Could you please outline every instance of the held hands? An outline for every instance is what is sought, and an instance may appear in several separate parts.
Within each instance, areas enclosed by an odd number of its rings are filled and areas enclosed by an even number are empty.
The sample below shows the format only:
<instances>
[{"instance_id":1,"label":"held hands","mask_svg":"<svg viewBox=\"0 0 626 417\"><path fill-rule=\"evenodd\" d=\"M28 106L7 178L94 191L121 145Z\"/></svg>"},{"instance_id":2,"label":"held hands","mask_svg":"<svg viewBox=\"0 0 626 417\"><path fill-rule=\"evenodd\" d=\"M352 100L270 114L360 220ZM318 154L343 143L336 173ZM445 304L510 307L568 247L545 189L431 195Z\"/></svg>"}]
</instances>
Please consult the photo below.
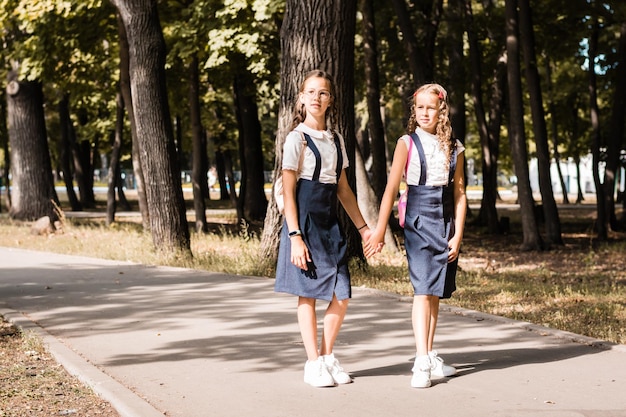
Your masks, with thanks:
<instances>
[{"instance_id":1,"label":"held hands","mask_svg":"<svg viewBox=\"0 0 626 417\"><path fill-rule=\"evenodd\" d=\"M376 229L372 232L368 227L368 232L366 236L365 232L362 236L364 244L364 255L368 258L372 256L377 253L381 252L384 245L384 230L380 231Z\"/></svg>"}]
</instances>

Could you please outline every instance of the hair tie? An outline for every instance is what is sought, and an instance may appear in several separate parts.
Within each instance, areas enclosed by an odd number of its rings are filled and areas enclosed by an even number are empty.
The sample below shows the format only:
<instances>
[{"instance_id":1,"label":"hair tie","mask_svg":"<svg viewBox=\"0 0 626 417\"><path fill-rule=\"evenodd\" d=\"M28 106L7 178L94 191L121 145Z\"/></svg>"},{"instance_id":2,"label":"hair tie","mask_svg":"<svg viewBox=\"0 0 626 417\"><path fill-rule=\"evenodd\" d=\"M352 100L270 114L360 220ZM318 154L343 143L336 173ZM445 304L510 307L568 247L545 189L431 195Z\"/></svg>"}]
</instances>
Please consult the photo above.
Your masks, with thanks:
<instances>
[{"instance_id":1,"label":"hair tie","mask_svg":"<svg viewBox=\"0 0 626 417\"><path fill-rule=\"evenodd\" d=\"M438 98L441 100L445 99L444 98L444 96L442 91L439 91Z\"/></svg>"}]
</instances>

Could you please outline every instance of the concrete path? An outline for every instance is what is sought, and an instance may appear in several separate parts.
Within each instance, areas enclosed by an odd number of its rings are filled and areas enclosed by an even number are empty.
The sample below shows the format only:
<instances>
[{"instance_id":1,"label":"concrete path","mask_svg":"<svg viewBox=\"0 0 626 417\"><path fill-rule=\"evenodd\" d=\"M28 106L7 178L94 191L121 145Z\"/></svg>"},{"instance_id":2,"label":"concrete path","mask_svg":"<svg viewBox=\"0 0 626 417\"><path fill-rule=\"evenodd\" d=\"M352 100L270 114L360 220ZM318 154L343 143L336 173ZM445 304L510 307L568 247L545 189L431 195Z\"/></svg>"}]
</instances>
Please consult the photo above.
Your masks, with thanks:
<instances>
[{"instance_id":1,"label":"concrete path","mask_svg":"<svg viewBox=\"0 0 626 417\"><path fill-rule=\"evenodd\" d=\"M0 248L0 314L42 335L54 356L71 372L90 385L125 417L288 416L455 416L626 417L626 347L472 311L442 306L436 346L444 360L460 369L457 377L436 380L430 389L413 389L409 386L414 348L410 319L411 301L367 289L355 288L348 315L334 351L345 369L352 373L355 383L333 388L315 389L302 382L304 354L296 321L296 297L274 293L272 279L238 276L5 248ZM320 317L326 304L318 303Z\"/></svg>"}]
</instances>

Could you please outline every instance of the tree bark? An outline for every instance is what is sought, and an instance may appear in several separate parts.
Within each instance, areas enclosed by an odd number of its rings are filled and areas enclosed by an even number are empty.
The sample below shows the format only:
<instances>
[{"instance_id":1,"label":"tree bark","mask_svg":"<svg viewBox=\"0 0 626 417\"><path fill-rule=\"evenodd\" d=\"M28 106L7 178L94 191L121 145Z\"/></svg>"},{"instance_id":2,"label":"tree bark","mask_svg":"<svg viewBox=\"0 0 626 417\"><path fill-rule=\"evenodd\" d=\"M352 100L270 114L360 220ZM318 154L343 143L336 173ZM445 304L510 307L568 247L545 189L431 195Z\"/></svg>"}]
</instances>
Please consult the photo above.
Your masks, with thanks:
<instances>
[{"instance_id":1,"label":"tree bark","mask_svg":"<svg viewBox=\"0 0 626 417\"><path fill-rule=\"evenodd\" d=\"M194 54L188 67L189 79L189 88L190 118L192 133L192 184L195 218L195 231L201 234L207 230L206 211L205 196L208 196L207 187L207 168L205 162L206 148L203 136L203 130L201 118L200 101L200 88L197 55Z\"/></svg>"},{"instance_id":2,"label":"tree bark","mask_svg":"<svg viewBox=\"0 0 626 417\"><path fill-rule=\"evenodd\" d=\"M551 160L545 116L539 76L536 59L534 35L532 20L532 12L530 8L529 0L518 0L520 36L522 45L527 84L529 91L531 113L533 122L532 123L536 146L539 176L539 181L545 224L546 239L548 244L563 245L560 221L551 181L550 166Z\"/></svg>"},{"instance_id":3,"label":"tree bark","mask_svg":"<svg viewBox=\"0 0 626 417\"><path fill-rule=\"evenodd\" d=\"M133 175L139 208L141 215L143 230L150 231L150 216L145 189L145 184L143 172L140 159L140 144L137 137L136 126L132 102L130 79L130 55L128 41L124 24L118 12L117 20L118 34L120 41L120 86L123 102L128 115L130 125L132 145L131 155L132 159Z\"/></svg>"},{"instance_id":4,"label":"tree bark","mask_svg":"<svg viewBox=\"0 0 626 417\"><path fill-rule=\"evenodd\" d=\"M167 254L191 256L190 239L180 175L174 142L167 95L164 66L165 62L165 45L158 16L156 3L148 0L111 0L119 12L125 27L129 46L129 63L132 99L137 137L140 144L140 159L144 174L148 207L150 214L152 239L156 249Z\"/></svg>"},{"instance_id":5,"label":"tree bark","mask_svg":"<svg viewBox=\"0 0 626 417\"><path fill-rule=\"evenodd\" d=\"M523 242L520 250L541 250L543 246L541 237L538 231L534 210L534 202L529 178L528 155L524 130L523 109L519 53L519 42L518 27L517 0L506 0L505 4L507 59L507 73L509 96L509 139L517 178L518 198L520 206L523 235Z\"/></svg>"},{"instance_id":6,"label":"tree bark","mask_svg":"<svg viewBox=\"0 0 626 417\"><path fill-rule=\"evenodd\" d=\"M31 221L47 215L54 221L58 219L53 205L59 203L54 187L50 157L48 145L43 105L43 96L41 83L34 81L19 81L15 71L10 71L8 76L7 93L7 112L12 178L12 195L9 215L12 219Z\"/></svg>"},{"instance_id":7,"label":"tree bark","mask_svg":"<svg viewBox=\"0 0 626 417\"><path fill-rule=\"evenodd\" d=\"M280 174L283 144L287 134L291 129L291 113L302 76L310 70L317 68L327 71L335 77L337 89L336 105L339 111L338 130L344 137L348 154L351 161L350 168L347 172L350 185L354 188L355 181L354 170L355 135L354 126L354 38L356 27L356 1L323 0L316 2L301 2L294 0L288 0L281 29L281 92L278 119L274 172L274 179ZM280 232L283 220L277 209L272 193L265 220L261 244L261 257L273 264L277 257ZM347 222L345 213L339 213L348 241L348 257L362 256L360 237L355 227L345 228Z\"/></svg>"}]
</instances>

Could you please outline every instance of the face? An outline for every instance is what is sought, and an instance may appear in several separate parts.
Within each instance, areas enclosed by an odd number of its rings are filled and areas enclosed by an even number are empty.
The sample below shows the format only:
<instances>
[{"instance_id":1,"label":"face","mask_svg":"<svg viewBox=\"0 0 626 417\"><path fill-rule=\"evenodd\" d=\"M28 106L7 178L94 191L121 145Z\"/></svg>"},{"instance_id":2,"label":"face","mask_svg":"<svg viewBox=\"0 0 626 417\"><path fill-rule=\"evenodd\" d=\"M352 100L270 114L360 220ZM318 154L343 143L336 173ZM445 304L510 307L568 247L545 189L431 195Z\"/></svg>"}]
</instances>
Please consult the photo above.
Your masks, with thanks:
<instances>
[{"instance_id":1,"label":"face","mask_svg":"<svg viewBox=\"0 0 626 417\"><path fill-rule=\"evenodd\" d=\"M423 130L432 134L436 133L436 127L438 122L439 108L439 99L437 95L426 91L422 91L415 96L415 117L418 124Z\"/></svg>"},{"instance_id":2,"label":"face","mask_svg":"<svg viewBox=\"0 0 626 417\"><path fill-rule=\"evenodd\" d=\"M332 99L330 91L330 84L327 79L320 77L311 77L305 81L304 87L299 96L299 100L305 107L307 114L316 117L324 117L327 109L330 104Z\"/></svg>"}]
</instances>

